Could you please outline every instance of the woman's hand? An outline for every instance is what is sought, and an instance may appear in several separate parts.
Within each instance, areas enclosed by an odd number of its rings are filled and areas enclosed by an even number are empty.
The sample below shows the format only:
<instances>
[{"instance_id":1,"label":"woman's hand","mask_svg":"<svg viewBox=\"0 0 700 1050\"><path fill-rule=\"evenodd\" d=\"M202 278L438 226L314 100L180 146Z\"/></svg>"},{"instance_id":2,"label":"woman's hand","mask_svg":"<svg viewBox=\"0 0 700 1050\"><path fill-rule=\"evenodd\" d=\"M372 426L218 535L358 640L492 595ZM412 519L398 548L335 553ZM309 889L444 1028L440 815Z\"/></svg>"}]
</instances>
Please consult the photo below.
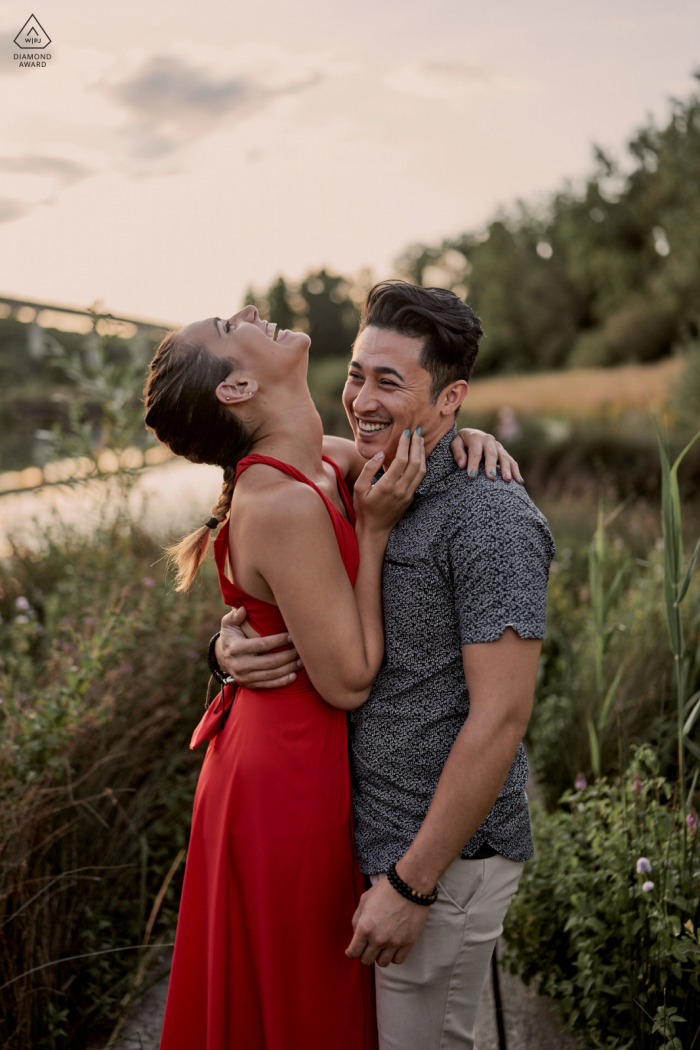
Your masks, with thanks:
<instances>
[{"instance_id":1,"label":"woman's hand","mask_svg":"<svg viewBox=\"0 0 700 1050\"><path fill-rule=\"evenodd\" d=\"M401 518L412 501L415 491L425 475L426 464L424 440L418 427L412 437L407 429L402 435L392 464L376 484L372 485L372 480L382 465L385 455L381 452L366 463L354 486L354 507L357 518L357 528L384 533L389 533Z\"/></svg>"},{"instance_id":2,"label":"woman's hand","mask_svg":"<svg viewBox=\"0 0 700 1050\"><path fill-rule=\"evenodd\" d=\"M485 461L485 470L487 478L493 479L497 477L496 464L500 465L502 478L509 483L513 476L520 484L524 484L517 462L493 436L477 429L462 428L450 445L455 461L460 468L467 468L470 477L476 477L483 454Z\"/></svg>"}]
</instances>

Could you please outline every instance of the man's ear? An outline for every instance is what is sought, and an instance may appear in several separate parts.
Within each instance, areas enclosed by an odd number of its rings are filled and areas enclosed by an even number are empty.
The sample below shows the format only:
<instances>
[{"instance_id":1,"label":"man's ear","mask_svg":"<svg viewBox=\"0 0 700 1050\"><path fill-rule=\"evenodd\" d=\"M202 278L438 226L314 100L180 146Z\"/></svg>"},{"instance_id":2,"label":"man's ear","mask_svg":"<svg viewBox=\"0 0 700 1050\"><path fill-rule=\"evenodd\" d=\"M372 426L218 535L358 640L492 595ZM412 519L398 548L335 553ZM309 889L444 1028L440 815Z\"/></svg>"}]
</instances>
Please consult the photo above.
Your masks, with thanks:
<instances>
[{"instance_id":1,"label":"man's ear","mask_svg":"<svg viewBox=\"0 0 700 1050\"><path fill-rule=\"evenodd\" d=\"M258 390L258 383L254 380L229 376L229 377L217 386L215 393L218 400L231 406L249 401Z\"/></svg>"},{"instance_id":2,"label":"man's ear","mask_svg":"<svg viewBox=\"0 0 700 1050\"><path fill-rule=\"evenodd\" d=\"M469 391L469 387L467 382L463 380L458 380L443 390L440 395L440 411L441 415L453 415L459 410Z\"/></svg>"}]
</instances>

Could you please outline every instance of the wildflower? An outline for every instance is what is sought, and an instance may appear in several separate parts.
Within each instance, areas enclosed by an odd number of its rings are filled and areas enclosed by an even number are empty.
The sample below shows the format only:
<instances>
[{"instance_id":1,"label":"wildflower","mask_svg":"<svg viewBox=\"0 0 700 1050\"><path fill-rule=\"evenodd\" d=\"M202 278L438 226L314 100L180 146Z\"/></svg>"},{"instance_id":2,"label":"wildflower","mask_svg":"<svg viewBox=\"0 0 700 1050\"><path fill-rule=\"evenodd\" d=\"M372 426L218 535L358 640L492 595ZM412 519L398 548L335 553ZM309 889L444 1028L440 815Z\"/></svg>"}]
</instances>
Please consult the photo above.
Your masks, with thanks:
<instances>
[{"instance_id":1,"label":"wildflower","mask_svg":"<svg viewBox=\"0 0 700 1050\"><path fill-rule=\"evenodd\" d=\"M89 626L97 625L98 619L91 615L84 615L83 618L83 623Z\"/></svg>"},{"instance_id":2,"label":"wildflower","mask_svg":"<svg viewBox=\"0 0 700 1050\"><path fill-rule=\"evenodd\" d=\"M637 861L636 866L636 870L638 874L647 873L651 871L651 865L648 859L644 857L640 857Z\"/></svg>"},{"instance_id":3,"label":"wildflower","mask_svg":"<svg viewBox=\"0 0 700 1050\"><path fill-rule=\"evenodd\" d=\"M29 622L29 618L27 616L23 615L18 615L15 619L15 623L25 624Z\"/></svg>"},{"instance_id":4,"label":"wildflower","mask_svg":"<svg viewBox=\"0 0 700 1050\"><path fill-rule=\"evenodd\" d=\"M574 785L576 790L581 791L587 788L587 782L585 777L583 774L579 774L576 779Z\"/></svg>"},{"instance_id":5,"label":"wildflower","mask_svg":"<svg viewBox=\"0 0 700 1050\"><path fill-rule=\"evenodd\" d=\"M124 663L119 666L119 672L123 674L130 674L133 669L131 663Z\"/></svg>"},{"instance_id":6,"label":"wildflower","mask_svg":"<svg viewBox=\"0 0 700 1050\"><path fill-rule=\"evenodd\" d=\"M155 584L154 578L150 577L144 577L141 582L144 587L149 588L153 587Z\"/></svg>"},{"instance_id":7,"label":"wildflower","mask_svg":"<svg viewBox=\"0 0 700 1050\"><path fill-rule=\"evenodd\" d=\"M692 838L694 836L698 826L698 817L694 809L691 809L686 818L686 825Z\"/></svg>"},{"instance_id":8,"label":"wildflower","mask_svg":"<svg viewBox=\"0 0 700 1050\"><path fill-rule=\"evenodd\" d=\"M643 787L643 782L640 777L638 773L635 772L633 775L633 792L636 797L640 797L642 793Z\"/></svg>"},{"instance_id":9,"label":"wildflower","mask_svg":"<svg viewBox=\"0 0 700 1050\"><path fill-rule=\"evenodd\" d=\"M17 610L23 613L29 611L31 607L28 599L24 596L19 596L15 602L15 606Z\"/></svg>"},{"instance_id":10,"label":"wildflower","mask_svg":"<svg viewBox=\"0 0 700 1050\"><path fill-rule=\"evenodd\" d=\"M654 885L653 881L645 881L642 886L642 890L646 893L650 892L654 889Z\"/></svg>"}]
</instances>

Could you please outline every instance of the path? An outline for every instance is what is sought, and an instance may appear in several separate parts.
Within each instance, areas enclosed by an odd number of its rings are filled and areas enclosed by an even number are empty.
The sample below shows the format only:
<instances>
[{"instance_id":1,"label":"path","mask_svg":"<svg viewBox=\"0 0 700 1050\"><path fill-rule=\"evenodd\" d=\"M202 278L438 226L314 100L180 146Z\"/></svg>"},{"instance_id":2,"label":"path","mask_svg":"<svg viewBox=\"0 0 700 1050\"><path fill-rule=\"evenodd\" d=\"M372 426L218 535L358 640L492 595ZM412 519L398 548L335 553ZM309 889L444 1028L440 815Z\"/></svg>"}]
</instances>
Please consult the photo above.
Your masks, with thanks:
<instances>
[{"instance_id":1,"label":"path","mask_svg":"<svg viewBox=\"0 0 700 1050\"><path fill-rule=\"evenodd\" d=\"M499 984L503 1008L506 1043L506 1050L575 1050L575 1040L561 1029L550 1002L524 986L520 980L499 968ZM157 1050L167 994L168 978L166 977L147 992L143 999L135 1005L121 1036L111 1050ZM489 975L479 1007L476 1044L477 1050L503 1050L498 1037L492 981Z\"/></svg>"}]
</instances>

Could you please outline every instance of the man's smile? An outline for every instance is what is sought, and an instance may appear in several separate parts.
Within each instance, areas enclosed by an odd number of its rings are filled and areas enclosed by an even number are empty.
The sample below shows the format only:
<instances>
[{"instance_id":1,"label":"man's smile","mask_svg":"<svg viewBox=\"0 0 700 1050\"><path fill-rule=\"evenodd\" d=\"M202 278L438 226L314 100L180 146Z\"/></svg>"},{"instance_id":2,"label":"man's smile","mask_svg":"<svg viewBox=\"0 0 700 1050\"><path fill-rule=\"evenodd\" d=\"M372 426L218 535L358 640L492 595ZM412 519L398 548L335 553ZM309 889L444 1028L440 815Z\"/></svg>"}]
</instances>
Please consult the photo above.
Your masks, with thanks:
<instances>
[{"instance_id":1,"label":"man's smile","mask_svg":"<svg viewBox=\"0 0 700 1050\"><path fill-rule=\"evenodd\" d=\"M380 431L385 429L390 426L392 421L382 420L377 421L363 420L356 416L355 417L358 427L361 432L368 433Z\"/></svg>"}]
</instances>

